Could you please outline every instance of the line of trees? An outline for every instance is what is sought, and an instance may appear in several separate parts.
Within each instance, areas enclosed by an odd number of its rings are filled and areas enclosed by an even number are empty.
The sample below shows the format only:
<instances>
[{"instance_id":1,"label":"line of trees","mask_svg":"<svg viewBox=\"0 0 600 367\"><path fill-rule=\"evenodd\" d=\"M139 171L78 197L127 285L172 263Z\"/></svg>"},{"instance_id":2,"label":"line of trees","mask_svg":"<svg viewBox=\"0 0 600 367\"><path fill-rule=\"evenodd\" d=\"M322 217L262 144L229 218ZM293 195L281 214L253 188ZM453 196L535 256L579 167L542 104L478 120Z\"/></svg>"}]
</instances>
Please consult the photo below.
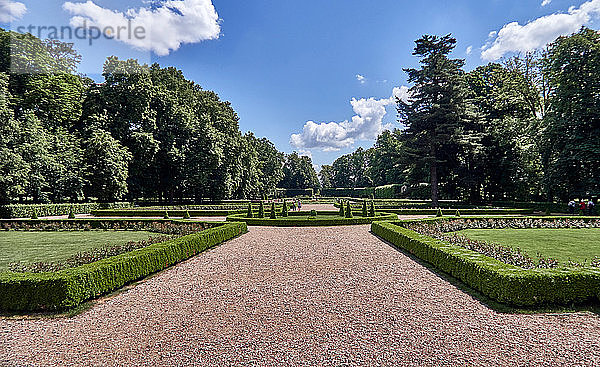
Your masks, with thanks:
<instances>
[{"instance_id":1,"label":"line of trees","mask_svg":"<svg viewBox=\"0 0 600 367\"><path fill-rule=\"evenodd\" d=\"M570 197L588 197L600 193L600 33L583 27L578 33L557 39L542 52L512 57L501 63L491 63L467 72L463 71L464 60L449 58L457 41L449 35L441 37L427 35L417 40L413 55L419 58L420 69L405 69L411 84L409 104L398 99L398 117L406 129L382 132L373 148L361 149L341 157L330 166L323 166L320 176L323 187L360 187L398 183L414 187L427 182L435 206L440 197L467 200L474 203L498 200L566 200Z\"/></svg>"},{"instance_id":2,"label":"line of trees","mask_svg":"<svg viewBox=\"0 0 600 367\"><path fill-rule=\"evenodd\" d=\"M70 44L39 39L29 34L21 34L0 30L0 203L30 200L37 202L76 201L92 197L102 201L141 198L158 198L164 201L176 201L185 198L201 199L252 198L273 195L278 184L290 188L318 187L319 183L310 158L282 154L268 139L255 137L252 133L243 134L239 128L238 116L228 102L221 101L217 95L186 79L181 71L171 67L163 68L156 64L150 66L139 64L137 60L122 60L109 56L103 67L104 83L98 84L76 72L80 57Z\"/></svg>"}]
</instances>

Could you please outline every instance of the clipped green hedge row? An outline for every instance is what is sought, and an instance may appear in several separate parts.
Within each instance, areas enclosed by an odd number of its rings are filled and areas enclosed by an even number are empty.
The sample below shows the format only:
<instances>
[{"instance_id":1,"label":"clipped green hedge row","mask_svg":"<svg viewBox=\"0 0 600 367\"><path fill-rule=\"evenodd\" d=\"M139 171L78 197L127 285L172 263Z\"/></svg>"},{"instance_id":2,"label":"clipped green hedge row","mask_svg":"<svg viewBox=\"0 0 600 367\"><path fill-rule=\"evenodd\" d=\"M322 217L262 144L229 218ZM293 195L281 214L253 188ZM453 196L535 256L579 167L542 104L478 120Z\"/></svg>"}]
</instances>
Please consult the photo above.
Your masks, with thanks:
<instances>
[{"instance_id":1,"label":"clipped green hedge row","mask_svg":"<svg viewBox=\"0 0 600 367\"><path fill-rule=\"evenodd\" d=\"M12 204L0 206L0 218L30 218L35 211L38 216L57 216L68 215L72 209L75 214L86 214L92 211L102 209L112 209L127 208L131 207L131 203L83 203L79 204Z\"/></svg>"},{"instance_id":2,"label":"clipped green hedge row","mask_svg":"<svg viewBox=\"0 0 600 367\"><path fill-rule=\"evenodd\" d=\"M489 209L458 209L461 215L525 215L533 213L533 209L517 209L495 208ZM403 215L436 215L438 211L437 209L384 209L388 212ZM456 215L457 209L442 209L442 215L452 216Z\"/></svg>"},{"instance_id":3,"label":"clipped green hedge row","mask_svg":"<svg viewBox=\"0 0 600 367\"><path fill-rule=\"evenodd\" d=\"M145 277L191 257L207 249L247 232L246 223L223 223L222 225L183 237L147 247L78 267L53 273L0 273L0 312L51 311L62 310L75 307L88 300L111 292L129 283Z\"/></svg>"},{"instance_id":4,"label":"clipped green hedge row","mask_svg":"<svg viewBox=\"0 0 600 367\"><path fill-rule=\"evenodd\" d=\"M165 210L155 210L135 209L133 210L95 210L91 212L92 215L98 217L163 217L165 213ZM234 210L188 210L191 217L200 217L225 216L240 213L245 213L246 209L238 209ZM186 210L167 210L168 215L171 217L184 217Z\"/></svg>"},{"instance_id":5,"label":"clipped green hedge row","mask_svg":"<svg viewBox=\"0 0 600 367\"><path fill-rule=\"evenodd\" d=\"M265 212L265 218L247 218L245 214L241 214L231 215L227 217L227 221L244 222L248 225L253 226L297 227L316 226L333 226L352 225L369 224L375 221L397 220L397 215L388 213L379 213L374 217L361 217L361 212L353 212L354 217L349 218L338 216L338 212L324 211L317 211L317 217L310 219L305 217L311 214L307 211L290 212L288 217L279 217L275 219L269 219L270 212Z\"/></svg>"},{"instance_id":6,"label":"clipped green hedge row","mask_svg":"<svg viewBox=\"0 0 600 367\"><path fill-rule=\"evenodd\" d=\"M503 263L497 260L476 252L422 235L389 222L374 222L371 227L373 233L462 281L483 294L499 302L519 306L539 306L553 304L565 305L600 300L600 269L586 268L552 269L525 269Z\"/></svg>"}]
</instances>

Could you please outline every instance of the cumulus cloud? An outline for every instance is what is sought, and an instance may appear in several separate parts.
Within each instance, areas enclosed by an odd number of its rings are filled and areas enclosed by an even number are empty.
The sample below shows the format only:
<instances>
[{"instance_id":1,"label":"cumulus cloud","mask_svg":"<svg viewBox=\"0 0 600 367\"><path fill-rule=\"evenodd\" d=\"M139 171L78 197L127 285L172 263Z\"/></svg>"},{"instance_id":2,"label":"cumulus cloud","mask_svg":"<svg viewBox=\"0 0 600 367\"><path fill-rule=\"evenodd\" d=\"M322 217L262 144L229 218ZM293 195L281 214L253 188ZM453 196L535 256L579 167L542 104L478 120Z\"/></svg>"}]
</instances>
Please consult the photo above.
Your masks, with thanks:
<instances>
[{"instance_id":1,"label":"cumulus cloud","mask_svg":"<svg viewBox=\"0 0 600 367\"><path fill-rule=\"evenodd\" d=\"M552 1L553 0L543 0L541 6L545 6L549 5Z\"/></svg>"},{"instance_id":2,"label":"cumulus cloud","mask_svg":"<svg viewBox=\"0 0 600 367\"><path fill-rule=\"evenodd\" d=\"M70 23L74 27L96 27L102 30L111 29L110 36L135 48L148 51L152 51L161 56L166 55L186 43L197 43L205 40L216 39L220 34L219 18L211 0L171 0L155 3L149 8L128 9L125 13L104 8L90 0L83 3L65 2L62 7L72 15ZM145 30L143 37L130 37L128 31L123 31L120 36L116 34L118 27L127 27L121 29L135 29L139 27Z\"/></svg>"},{"instance_id":3,"label":"cumulus cloud","mask_svg":"<svg viewBox=\"0 0 600 367\"><path fill-rule=\"evenodd\" d=\"M511 52L527 52L536 50L555 40L558 36L567 35L576 32L583 26L589 24L591 20L600 16L600 0L591 0L584 3L579 7L571 7L567 13L557 13L541 17L531 21L524 25L514 22L504 25L500 31L490 33L488 43L482 47L482 51L481 56L483 60L490 61L494 61Z\"/></svg>"},{"instance_id":4,"label":"cumulus cloud","mask_svg":"<svg viewBox=\"0 0 600 367\"><path fill-rule=\"evenodd\" d=\"M0 0L0 23L9 23L17 20L21 18L27 11L27 7L23 3L10 0Z\"/></svg>"},{"instance_id":5,"label":"cumulus cloud","mask_svg":"<svg viewBox=\"0 0 600 367\"><path fill-rule=\"evenodd\" d=\"M366 77L362 75L358 74L357 73L356 78L361 84L364 84L366 81Z\"/></svg>"},{"instance_id":6,"label":"cumulus cloud","mask_svg":"<svg viewBox=\"0 0 600 367\"><path fill-rule=\"evenodd\" d=\"M310 149L321 149L325 151L333 151L348 147L352 145L358 140L374 140L383 130L391 128L391 124L384 124L383 119L387 112L386 106L396 103L396 97L408 102L409 98L409 89L404 86L394 88L391 97L382 99L368 98L363 98L359 99L353 98L350 102L356 115L349 120L341 122L317 123L313 121L309 121L305 123L302 133L291 135L290 144L296 148L305 150Z\"/></svg>"},{"instance_id":7,"label":"cumulus cloud","mask_svg":"<svg viewBox=\"0 0 600 367\"><path fill-rule=\"evenodd\" d=\"M471 55L473 48L473 46L468 46L466 50L466 54L469 55Z\"/></svg>"}]
</instances>

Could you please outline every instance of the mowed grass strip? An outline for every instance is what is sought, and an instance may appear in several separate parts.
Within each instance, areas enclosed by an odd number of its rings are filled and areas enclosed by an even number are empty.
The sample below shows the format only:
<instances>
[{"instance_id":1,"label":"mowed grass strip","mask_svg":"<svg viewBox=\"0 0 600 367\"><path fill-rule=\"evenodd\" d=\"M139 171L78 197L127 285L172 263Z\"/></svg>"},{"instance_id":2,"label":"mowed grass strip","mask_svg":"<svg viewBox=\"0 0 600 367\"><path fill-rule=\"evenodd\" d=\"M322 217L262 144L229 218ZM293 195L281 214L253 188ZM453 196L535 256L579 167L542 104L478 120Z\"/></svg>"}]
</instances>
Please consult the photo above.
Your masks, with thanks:
<instances>
[{"instance_id":1,"label":"mowed grass strip","mask_svg":"<svg viewBox=\"0 0 600 367\"><path fill-rule=\"evenodd\" d=\"M596 256L600 257L600 228L587 228L583 229L467 229L457 233L475 240L481 240L492 243L518 248L525 252L532 258L536 258L538 253L546 257L551 257L556 259L562 264L570 260L582 263L587 260L588 262Z\"/></svg>"},{"instance_id":2,"label":"mowed grass strip","mask_svg":"<svg viewBox=\"0 0 600 367\"><path fill-rule=\"evenodd\" d=\"M46 232L33 231L29 232L23 231L0 231L0 272L8 270L8 264L15 262L27 263L44 262L54 262L64 260L79 252L101 247L124 244L130 241L146 240L150 237L160 236L160 234L146 231L68 231Z\"/></svg>"}]
</instances>

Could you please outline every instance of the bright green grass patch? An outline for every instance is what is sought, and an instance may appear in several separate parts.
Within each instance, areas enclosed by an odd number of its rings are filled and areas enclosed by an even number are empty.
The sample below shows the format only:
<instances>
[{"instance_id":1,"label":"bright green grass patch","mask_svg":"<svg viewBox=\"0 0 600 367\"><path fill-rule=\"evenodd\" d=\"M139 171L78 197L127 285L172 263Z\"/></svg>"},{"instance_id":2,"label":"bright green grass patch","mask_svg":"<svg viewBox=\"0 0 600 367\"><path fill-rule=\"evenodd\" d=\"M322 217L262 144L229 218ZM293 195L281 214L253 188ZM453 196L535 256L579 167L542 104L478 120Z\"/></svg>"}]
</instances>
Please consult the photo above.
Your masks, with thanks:
<instances>
[{"instance_id":1,"label":"bright green grass patch","mask_svg":"<svg viewBox=\"0 0 600 367\"><path fill-rule=\"evenodd\" d=\"M586 228L584 229L470 229L457 232L462 235L475 240L482 240L488 242L509 246L515 248L519 248L530 255L534 259L538 253L545 257L552 257L563 263L570 260L582 263L586 260L589 262L596 256L600 256L600 228Z\"/></svg>"},{"instance_id":2,"label":"bright green grass patch","mask_svg":"<svg viewBox=\"0 0 600 367\"><path fill-rule=\"evenodd\" d=\"M54 262L65 260L76 253L104 246L124 244L130 241L146 240L150 237L160 235L156 233L144 231L114 231L66 231L48 232L30 231L0 231L0 272L8 270L9 263L18 262L24 263L47 262Z\"/></svg>"}]
</instances>

